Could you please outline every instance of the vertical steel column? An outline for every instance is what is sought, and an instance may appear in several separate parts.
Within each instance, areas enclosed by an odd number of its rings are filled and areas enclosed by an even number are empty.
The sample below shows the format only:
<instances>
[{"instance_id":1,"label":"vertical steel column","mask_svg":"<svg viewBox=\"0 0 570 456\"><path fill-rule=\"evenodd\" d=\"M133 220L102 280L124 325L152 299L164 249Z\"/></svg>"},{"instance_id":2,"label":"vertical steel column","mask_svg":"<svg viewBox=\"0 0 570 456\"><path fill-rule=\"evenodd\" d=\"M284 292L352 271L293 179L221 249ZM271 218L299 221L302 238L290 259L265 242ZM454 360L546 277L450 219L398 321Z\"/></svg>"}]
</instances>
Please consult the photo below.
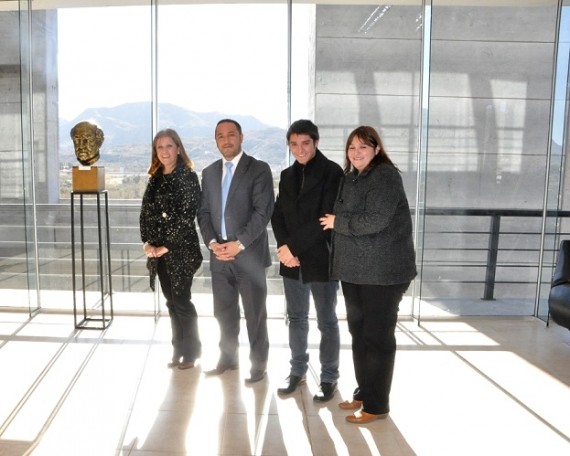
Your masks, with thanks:
<instances>
[{"instance_id":1,"label":"vertical steel column","mask_svg":"<svg viewBox=\"0 0 570 456\"><path fill-rule=\"evenodd\" d=\"M494 288L496 276L496 270L498 255L499 239L501 216L499 215L493 215L491 218L489 240L487 258L487 262L485 283L483 300L494 300Z\"/></svg>"},{"instance_id":2,"label":"vertical steel column","mask_svg":"<svg viewBox=\"0 0 570 456\"><path fill-rule=\"evenodd\" d=\"M418 134L417 167L417 174L415 222L415 230L416 262L418 274L413 283L412 294L412 317L417 301L417 319L419 326L421 315L421 289L423 270L423 261L425 226L426 192L427 161L428 151L429 110L430 82L431 40L432 12L432 0L424 0L422 8L422 40L420 68L420 94Z\"/></svg>"}]
</instances>

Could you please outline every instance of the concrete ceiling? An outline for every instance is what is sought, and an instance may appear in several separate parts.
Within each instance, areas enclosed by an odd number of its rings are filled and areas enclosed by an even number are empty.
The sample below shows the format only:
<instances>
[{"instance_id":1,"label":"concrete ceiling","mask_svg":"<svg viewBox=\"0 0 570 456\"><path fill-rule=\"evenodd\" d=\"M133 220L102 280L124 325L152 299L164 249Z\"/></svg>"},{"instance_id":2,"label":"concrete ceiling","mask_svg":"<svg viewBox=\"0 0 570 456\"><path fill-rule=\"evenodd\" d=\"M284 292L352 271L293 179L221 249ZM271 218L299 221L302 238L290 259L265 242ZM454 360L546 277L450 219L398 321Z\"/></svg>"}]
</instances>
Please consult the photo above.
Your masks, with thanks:
<instances>
[{"instance_id":1,"label":"concrete ceiling","mask_svg":"<svg viewBox=\"0 0 570 456\"><path fill-rule=\"evenodd\" d=\"M122 6L149 6L153 3L150 0L32 0L0 0L0 11L17 11L20 3L26 9L30 3L32 8L40 10L47 9L89 7ZM433 7L441 6L502 7L557 7L557 0L432 0ZM159 4L208 4L231 3L235 4L244 3L284 4L287 0L248 0L244 1L240 0L155 0ZM357 5L379 5L379 0L300 0L294 0L293 3L312 4ZM421 0L391 0L384 3L393 6L400 5L412 5L421 6Z\"/></svg>"}]
</instances>

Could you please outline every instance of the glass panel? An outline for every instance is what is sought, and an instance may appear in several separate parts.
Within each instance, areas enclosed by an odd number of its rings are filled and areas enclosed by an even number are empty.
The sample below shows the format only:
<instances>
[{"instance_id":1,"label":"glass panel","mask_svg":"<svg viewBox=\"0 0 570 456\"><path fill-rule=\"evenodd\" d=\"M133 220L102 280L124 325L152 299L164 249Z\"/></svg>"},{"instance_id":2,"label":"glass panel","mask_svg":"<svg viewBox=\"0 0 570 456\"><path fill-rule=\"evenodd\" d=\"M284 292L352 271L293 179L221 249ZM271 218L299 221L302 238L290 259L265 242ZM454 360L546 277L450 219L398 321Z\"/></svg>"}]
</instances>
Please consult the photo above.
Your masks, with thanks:
<instances>
[{"instance_id":1,"label":"glass panel","mask_svg":"<svg viewBox=\"0 0 570 456\"><path fill-rule=\"evenodd\" d=\"M422 315L533 315L541 240L545 166L547 160L553 53L557 10L555 3L530 7L518 6L450 6L448 2L433 1L432 6L432 44L430 70L431 80L426 204L427 208L423 277L421 287Z\"/></svg>"},{"instance_id":2,"label":"glass panel","mask_svg":"<svg viewBox=\"0 0 570 456\"><path fill-rule=\"evenodd\" d=\"M570 50L570 1L565 1L560 13L557 51L556 56L554 94L553 98L552 111L550 147L550 156L548 172L548 190L546 204L549 214L553 211L568 211L569 207L568 198L568 184L565 178L570 170L567 158L569 144L568 137L569 102L570 86L569 82ZM556 263L560 242L570 236L569 213L565 213L560 217L555 215L547 216L545 223L544 253L539 298L538 315L546 321L548 314L548 298L550 290L550 285Z\"/></svg>"},{"instance_id":3,"label":"glass panel","mask_svg":"<svg viewBox=\"0 0 570 456\"><path fill-rule=\"evenodd\" d=\"M41 302L39 278L39 264L36 201L36 179L35 174L36 150L41 146L41 142L35 139L36 131L46 131L45 117L41 117L35 122L34 110L36 106L36 98L45 99L34 94L34 74L44 75L41 66L43 59L36 57L36 53L40 55L45 51L45 28L35 26L37 21L42 21L43 17L37 18L29 9L29 2L20 2L20 19L21 93L22 173L22 186L25 209L24 230L26 242L26 257L27 287L30 314L41 307ZM45 86L39 82L38 86L40 90ZM39 46L33 45L37 41L42 42Z\"/></svg>"},{"instance_id":4,"label":"glass panel","mask_svg":"<svg viewBox=\"0 0 570 456\"><path fill-rule=\"evenodd\" d=\"M417 157L417 185L415 199L415 233L416 261L418 274L413 284L412 298L413 298L411 313L420 323L421 307L421 287L423 276L425 231L427 166L429 129L430 73L432 29L431 2L425 2L423 12L421 67L419 104L420 116L418 128L419 140Z\"/></svg>"},{"instance_id":5,"label":"glass panel","mask_svg":"<svg viewBox=\"0 0 570 456\"><path fill-rule=\"evenodd\" d=\"M92 164L105 172L105 187L108 192L114 304L117 309L153 312L153 296L148 286L148 275L142 253L138 225L140 202L147 178L146 171L150 163L149 152L153 134L152 125L151 6L146 6L127 6L84 8L61 8L51 12L57 25L49 37L53 47L50 54L50 67L57 68L56 113L48 113L56 125L59 121L59 146L50 146L48 163L58 165L47 170L58 194L51 202L43 200L38 209L42 227L40 231L40 249L45 265L42 269L42 290L44 306L59 307L71 305L70 216L70 194L72 187L72 167L80 167L70 135L71 128L83 120L98 126L103 131L104 140L100 150L100 158ZM100 305L97 300L98 292L97 231L95 203L93 198L88 198L85 203L87 259L86 264L86 282L95 299L95 306Z\"/></svg>"},{"instance_id":6,"label":"glass panel","mask_svg":"<svg viewBox=\"0 0 570 456\"><path fill-rule=\"evenodd\" d=\"M315 31L315 68L314 83L310 85L315 106L315 120L320 129L321 139L318 147L328 156L343 165L344 159L345 140L350 132L359 125L370 125L376 127L382 137L387 152L401 171L408 199L413 210L415 204L419 115L420 72L422 43L422 1L412 1L402 5L317 5ZM400 306L400 314L411 314L412 286Z\"/></svg>"},{"instance_id":7,"label":"glass panel","mask_svg":"<svg viewBox=\"0 0 570 456\"><path fill-rule=\"evenodd\" d=\"M32 169L31 112L30 80L32 72L30 39L32 27L31 20L27 6L28 2L12 2L0 8L0 184L0 210L2 215L0 225L0 287L2 291L2 307L9 306L28 308L30 313L38 309L35 242ZM21 227L31 228L26 230Z\"/></svg>"},{"instance_id":8,"label":"glass panel","mask_svg":"<svg viewBox=\"0 0 570 456\"><path fill-rule=\"evenodd\" d=\"M315 101L311 88L314 84L315 78L315 36L316 4L300 4L294 3L292 7L291 30L291 79L290 96L291 122L300 119L314 119L315 111Z\"/></svg>"},{"instance_id":9,"label":"glass panel","mask_svg":"<svg viewBox=\"0 0 570 456\"><path fill-rule=\"evenodd\" d=\"M287 4L244 4L172 5L159 3L158 18L158 65L157 69L158 117L159 129L170 127L178 131L199 175L204 168L221 157L214 140L215 123L224 118L233 118L242 125L244 136L243 148L248 154L270 163L276 186L279 174L286 161L286 149L285 132L288 126L287 73ZM194 278L192 293L199 312L211 312L211 287L209 267L209 252L203 247L204 263ZM282 285L276 257L268 273L268 313L281 315L283 310ZM275 240L270 237L271 251L275 251Z\"/></svg>"},{"instance_id":10,"label":"glass panel","mask_svg":"<svg viewBox=\"0 0 570 456\"><path fill-rule=\"evenodd\" d=\"M285 131L288 125L287 58L287 4L229 5L157 5L158 21L154 23L153 8L150 4L143 6L45 9L34 11L34 33L38 34L39 55L34 55L34 131L37 224L42 296L44 307L69 309L71 305L70 194L72 187L72 167L78 165L69 130L80 121L89 121L101 127L105 137L96 166L104 167L110 206L114 303L116 308L152 312L153 298L148 286L148 276L139 238L138 217L142 195L146 184L155 109L158 114L157 128L174 127L181 133L199 172L218 156L213 137L215 122L223 117L234 117L241 121L246 133L245 149L270 163L276 177L287 162ZM210 292L208 267L203 267L195 281L195 291ZM281 281L274 266L269 273L270 293L281 297ZM88 263L87 283L97 284L97 262L94 256ZM95 225L88 221L87 243L95 243ZM45 2L35 2L36 7L46 7ZM101 33L101 24L105 24L105 33Z\"/></svg>"}]
</instances>

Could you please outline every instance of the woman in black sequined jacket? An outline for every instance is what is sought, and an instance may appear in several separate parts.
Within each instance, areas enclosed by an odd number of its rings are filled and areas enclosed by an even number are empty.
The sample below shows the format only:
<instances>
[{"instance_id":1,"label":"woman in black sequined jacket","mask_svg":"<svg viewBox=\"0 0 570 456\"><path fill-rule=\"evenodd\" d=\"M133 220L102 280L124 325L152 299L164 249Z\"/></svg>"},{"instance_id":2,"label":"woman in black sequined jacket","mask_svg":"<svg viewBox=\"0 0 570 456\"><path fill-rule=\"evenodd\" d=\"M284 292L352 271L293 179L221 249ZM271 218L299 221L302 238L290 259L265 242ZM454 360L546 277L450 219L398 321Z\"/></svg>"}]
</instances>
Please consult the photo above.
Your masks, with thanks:
<instances>
[{"instance_id":1,"label":"woman in black sequined jacket","mask_svg":"<svg viewBox=\"0 0 570 456\"><path fill-rule=\"evenodd\" d=\"M199 180L192 168L192 163L186 152L178 134L174 130L166 129L157 133L153 141L151 165L148 171L150 177L143 197L140 218L140 230L150 276L150 286L154 290L157 274L165 298L171 321L173 354L169 367L176 367L183 369L193 367L196 359L201 356L201 343L199 338L196 309L191 300L191 287L194 274L201 265L202 257L195 221L200 198L200 189Z\"/></svg>"}]
</instances>

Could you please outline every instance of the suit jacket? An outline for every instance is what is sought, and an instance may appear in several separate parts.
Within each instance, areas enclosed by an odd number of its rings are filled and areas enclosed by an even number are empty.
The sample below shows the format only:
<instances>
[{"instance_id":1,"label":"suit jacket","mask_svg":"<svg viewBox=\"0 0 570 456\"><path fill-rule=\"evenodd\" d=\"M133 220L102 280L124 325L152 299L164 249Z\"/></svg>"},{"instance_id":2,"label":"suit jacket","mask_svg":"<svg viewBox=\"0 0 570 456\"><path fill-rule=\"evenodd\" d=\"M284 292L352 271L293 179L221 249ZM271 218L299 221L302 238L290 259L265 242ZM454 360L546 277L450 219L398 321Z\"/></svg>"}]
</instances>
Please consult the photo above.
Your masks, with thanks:
<instances>
[{"instance_id":1,"label":"suit jacket","mask_svg":"<svg viewBox=\"0 0 570 456\"><path fill-rule=\"evenodd\" d=\"M301 265L303 282L323 282L329 280L329 268L330 230L324 231L318 219L326 213L332 213L334 203L343 172L340 166L326 157L317 149L315 157L308 162L304 167L297 162L282 171L279 184L279 191L271 222L278 247L287 244L293 255L299 258ZM282 276L295 279L299 279L299 268L289 268L280 263L280 272ZM304 177L302 188L298 177L301 173Z\"/></svg>"},{"instance_id":2,"label":"suit jacket","mask_svg":"<svg viewBox=\"0 0 570 456\"><path fill-rule=\"evenodd\" d=\"M236 262L245 267L254 266L270 267L271 263L268 241L267 227L273 211L274 203L273 176L268 164L243 153L237 167L234 172L226 203L225 220L227 236L229 241L239 240L246 248L236 257ZM198 222L204 243L208 245L213 240L223 242L221 235L221 189L223 160L220 159L205 168L202 173L202 189L201 202L198 214ZM225 263L216 259L212 252L210 258L211 271L218 271L222 269Z\"/></svg>"}]
</instances>

